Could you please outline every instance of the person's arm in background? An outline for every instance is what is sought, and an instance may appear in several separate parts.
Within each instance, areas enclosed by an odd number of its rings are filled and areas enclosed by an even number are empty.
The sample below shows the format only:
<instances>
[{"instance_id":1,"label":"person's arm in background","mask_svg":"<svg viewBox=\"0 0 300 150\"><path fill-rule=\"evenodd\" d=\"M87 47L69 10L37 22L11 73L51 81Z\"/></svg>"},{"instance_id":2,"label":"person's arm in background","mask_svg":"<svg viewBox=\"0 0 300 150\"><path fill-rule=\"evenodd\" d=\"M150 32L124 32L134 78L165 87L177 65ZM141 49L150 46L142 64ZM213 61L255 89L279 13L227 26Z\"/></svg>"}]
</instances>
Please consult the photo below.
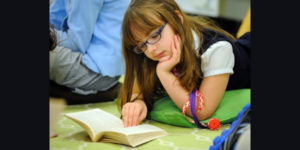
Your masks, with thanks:
<instances>
[{"instance_id":1,"label":"person's arm in background","mask_svg":"<svg viewBox=\"0 0 300 150\"><path fill-rule=\"evenodd\" d=\"M53 2L51 3L49 15L49 20L50 24L51 24L56 28L54 29L61 30L62 30L62 24L64 20L67 16L65 8L65 0L53 0Z\"/></svg>"},{"instance_id":2,"label":"person's arm in background","mask_svg":"<svg viewBox=\"0 0 300 150\"><path fill-rule=\"evenodd\" d=\"M66 4L65 9L67 9L67 19L63 21L61 26L65 28L60 30L58 27L56 31L57 33L57 37L59 44L64 47L72 49L74 51L79 51L84 54L90 43L99 14L103 5L103 0L73 0L70 4ZM59 4L63 4L63 2L55 2L58 1L64 1L62 0L55 0L52 5L50 9L50 14L50 18L56 18L52 15L57 15L56 11L61 10Z\"/></svg>"}]
</instances>

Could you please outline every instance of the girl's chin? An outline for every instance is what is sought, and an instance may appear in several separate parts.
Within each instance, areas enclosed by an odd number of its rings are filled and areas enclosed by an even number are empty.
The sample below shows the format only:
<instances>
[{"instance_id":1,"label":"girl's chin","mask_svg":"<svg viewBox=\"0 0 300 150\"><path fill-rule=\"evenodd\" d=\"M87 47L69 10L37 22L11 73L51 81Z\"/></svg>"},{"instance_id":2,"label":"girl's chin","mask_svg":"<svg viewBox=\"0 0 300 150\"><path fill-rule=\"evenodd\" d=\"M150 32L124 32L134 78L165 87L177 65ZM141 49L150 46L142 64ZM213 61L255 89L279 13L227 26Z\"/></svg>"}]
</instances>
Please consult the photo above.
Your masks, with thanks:
<instances>
[{"instance_id":1,"label":"girl's chin","mask_svg":"<svg viewBox=\"0 0 300 150\"><path fill-rule=\"evenodd\" d=\"M157 61L162 62L169 60L169 56L165 56L163 57L162 57Z\"/></svg>"}]
</instances>

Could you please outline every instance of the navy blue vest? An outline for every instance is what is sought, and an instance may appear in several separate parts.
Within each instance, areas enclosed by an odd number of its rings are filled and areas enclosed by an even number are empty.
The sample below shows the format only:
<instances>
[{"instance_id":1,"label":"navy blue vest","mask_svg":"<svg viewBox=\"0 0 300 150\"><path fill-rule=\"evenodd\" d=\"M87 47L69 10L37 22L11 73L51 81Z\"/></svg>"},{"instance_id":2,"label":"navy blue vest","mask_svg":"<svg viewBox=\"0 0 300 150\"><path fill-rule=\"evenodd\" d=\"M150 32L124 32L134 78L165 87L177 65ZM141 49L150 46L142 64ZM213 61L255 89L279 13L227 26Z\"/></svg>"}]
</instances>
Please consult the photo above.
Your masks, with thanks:
<instances>
[{"instance_id":1,"label":"navy blue vest","mask_svg":"<svg viewBox=\"0 0 300 150\"><path fill-rule=\"evenodd\" d=\"M250 43L251 45L250 36L250 32L245 33L244 35L239 38L235 40L232 40L225 35L211 30L204 30L203 35L204 36L203 41L202 49L199 50L200 55L204 52L213 44L219 41L227 41L231 43L233 48L234 58L235 56L235 62L233 70L234 72L231 76L230 74L229 82L226 90L240 89L243 88L250 88L250 48L251 50Z\"/></svg>"}]
</instances>

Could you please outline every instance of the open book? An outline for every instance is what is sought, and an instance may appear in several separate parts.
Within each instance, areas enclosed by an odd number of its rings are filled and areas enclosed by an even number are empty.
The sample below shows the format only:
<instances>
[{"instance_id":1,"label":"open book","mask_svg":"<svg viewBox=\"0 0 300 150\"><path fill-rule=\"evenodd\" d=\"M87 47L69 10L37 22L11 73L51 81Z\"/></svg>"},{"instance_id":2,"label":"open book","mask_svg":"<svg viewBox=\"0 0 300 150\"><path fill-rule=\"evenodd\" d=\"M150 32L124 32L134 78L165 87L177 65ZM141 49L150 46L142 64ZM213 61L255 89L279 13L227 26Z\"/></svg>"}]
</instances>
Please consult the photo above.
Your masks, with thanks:
<instances>
[{"instance_id":1,"label":"open book","mask_svg":"<svg viewBox=\"0 0 300 150\"><path fill-rule=\"evenodd\" d=\"M167 135L167 132L159 128L152 125L146 124L130 127L125 128L122 120L111 114L97 108L98 109L92 109L84 111L77 112L65 114L65 116L71 119L77 123L86 130L92 141L95 142L97 141L115 143L124 144L129 146L134 147L154 139Z\"/></svg>"}]
</instances>

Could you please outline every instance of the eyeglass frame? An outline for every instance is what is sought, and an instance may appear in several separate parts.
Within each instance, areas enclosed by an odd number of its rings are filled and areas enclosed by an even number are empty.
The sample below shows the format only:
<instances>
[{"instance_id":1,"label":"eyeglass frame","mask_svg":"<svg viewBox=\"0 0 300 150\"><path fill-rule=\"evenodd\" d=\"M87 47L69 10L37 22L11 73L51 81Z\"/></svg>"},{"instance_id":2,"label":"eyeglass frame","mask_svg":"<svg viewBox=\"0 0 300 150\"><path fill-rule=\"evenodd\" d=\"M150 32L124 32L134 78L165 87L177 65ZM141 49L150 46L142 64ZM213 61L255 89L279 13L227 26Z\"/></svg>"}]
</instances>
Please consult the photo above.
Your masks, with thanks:
<instances>
[{"instance_id":1,"label":"eyeglass frame","mask_svg":"<svg viewBox=\"0 0 300 150\"><path fill-rule=\"evenodd\" d=\"M147 44L151 44L152 45L158 42L161 38L161 33L165 27L167 23L166 21L159 29L159 30L151 35L151 36L146 39L146 41L134 47L133 50L136 54L139 54L143 53L147 50ZM148 41L154 34L158 34L159 35L159 39L156 41L151 43ZM145 45L146 47L146 49L144 50L143 50L138 47L142 46Z\"/></svg>"}]
</instances>

